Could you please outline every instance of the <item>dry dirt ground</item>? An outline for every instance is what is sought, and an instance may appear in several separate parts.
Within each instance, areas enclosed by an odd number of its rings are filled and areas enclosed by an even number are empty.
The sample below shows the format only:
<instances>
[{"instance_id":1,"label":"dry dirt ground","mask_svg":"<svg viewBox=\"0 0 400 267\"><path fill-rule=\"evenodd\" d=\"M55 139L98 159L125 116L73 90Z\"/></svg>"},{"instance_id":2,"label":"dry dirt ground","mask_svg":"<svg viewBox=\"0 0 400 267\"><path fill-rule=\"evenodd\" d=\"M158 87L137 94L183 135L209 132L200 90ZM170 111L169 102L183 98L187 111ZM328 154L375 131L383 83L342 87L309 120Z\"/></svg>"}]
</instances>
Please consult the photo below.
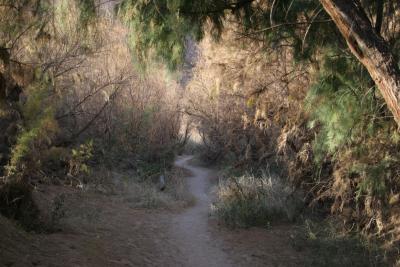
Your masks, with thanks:
<instances>
[{"instance_id":1,"label":"dry dirt ground","mask_svg":"<svg viewBox=\"0 0 400 267\"><path fill-rule=\"evenodd\" d=\"M291 245L291 236L295 230L292 225L280 225L265 229L258 228L232 230L219 225L216 220L209 216L210 196L210 180L215 179L211 170L189 164L190 157L185 156L177 159L176 165L192 172L187 179L188 190L197 199L191 207L176 209L137 209L124 194L84 193L62 187L49 187L42 189L42 197L47 200L62 193L67 196L66 201L70 210L62 222L61 231L50 234L40 234L26 233L0 216L0 266L198 266L304 266L305 255L293 249Z\"/></svg>"}]
</instances>

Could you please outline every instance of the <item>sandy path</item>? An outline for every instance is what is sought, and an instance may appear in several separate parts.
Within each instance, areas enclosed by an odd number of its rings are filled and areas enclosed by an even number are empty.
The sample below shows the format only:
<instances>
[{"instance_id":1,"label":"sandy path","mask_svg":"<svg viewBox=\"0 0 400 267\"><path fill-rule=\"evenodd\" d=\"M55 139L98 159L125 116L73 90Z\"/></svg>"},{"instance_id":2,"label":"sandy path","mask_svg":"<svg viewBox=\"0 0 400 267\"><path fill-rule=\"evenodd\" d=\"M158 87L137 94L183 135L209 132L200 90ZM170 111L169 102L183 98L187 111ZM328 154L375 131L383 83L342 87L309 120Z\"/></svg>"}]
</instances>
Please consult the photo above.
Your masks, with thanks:
<instances>
[{"instance_id":1,"label":"sandy path","mask_svg":"<svg viewBox=\"0 0 400 267\"><path fill-rule=\"evenodd\" d=\"M183 212L174 218L171 231L172 234L175 238L183 256L185 266L232 266L229 260L229 256L222 250L220 242L213 237L209 227L209 209L211 202L209 194L209 182L210 170L189 165L188 162L193 157L189 156L184 156L177 159L176 166L187 169L192 173L192 177L187 177L188 181L188 186L190 193L196 198L196 204L192 207Z\"/></svg>"}]
</instances>

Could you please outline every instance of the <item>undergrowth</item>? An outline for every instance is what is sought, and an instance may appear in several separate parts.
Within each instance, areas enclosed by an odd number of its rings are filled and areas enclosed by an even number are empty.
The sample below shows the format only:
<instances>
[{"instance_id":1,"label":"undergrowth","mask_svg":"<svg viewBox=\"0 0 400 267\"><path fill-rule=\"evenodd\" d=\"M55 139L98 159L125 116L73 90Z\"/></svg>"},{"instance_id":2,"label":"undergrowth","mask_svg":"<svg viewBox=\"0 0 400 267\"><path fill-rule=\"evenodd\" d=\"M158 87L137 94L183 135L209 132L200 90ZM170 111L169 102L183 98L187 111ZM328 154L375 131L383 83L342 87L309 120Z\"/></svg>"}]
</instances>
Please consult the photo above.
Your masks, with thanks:
<instances>
[{"instance_id":1,"label":"undergrowth","mask_svg":"<svg viewBox=\"0 0 400 267\"><path fill-rule=\"evenodd\" d=\"M355 232L342 232L338 226L337 221L330 219L323 221L311 219L307 219L299 225L295 235L291 236L292 243L292 247L298 251L306 252L310 256L305 258L305 266L390 266L386 261L384 252L377 245L367 241L361 236Z\"/></svg>"},{"instance_id":2,"label":"undergrowth","mask_svg":"<svg viewBox=\"0 0 400 267\"><path fill-rule=\"evenodd\" d=\"M250 174L246 174L239 177L231 176L225 180L221 180L217 192L217 199L212 208L214 214L225 224L232 227L269 226L271 222L282 220L295 220L302 208L302 199L294 192L279 178L263 171L260 175Z\"/></svg>"},{"instance_id":3,"label":"undergrowth","mask_svg":"<svg viewBox=\"0 0 400 267\"><path fill-rule=\"evenodd\" d=\"M4 216L12 220L16 221L25 229L29 231L39 229L40 222L39 221L39 210L32 198L32 194L31 189L28 185L15 182L11 182L13 183L8 183L0 187L0 216Z\"/></svg>"}]
</instances>

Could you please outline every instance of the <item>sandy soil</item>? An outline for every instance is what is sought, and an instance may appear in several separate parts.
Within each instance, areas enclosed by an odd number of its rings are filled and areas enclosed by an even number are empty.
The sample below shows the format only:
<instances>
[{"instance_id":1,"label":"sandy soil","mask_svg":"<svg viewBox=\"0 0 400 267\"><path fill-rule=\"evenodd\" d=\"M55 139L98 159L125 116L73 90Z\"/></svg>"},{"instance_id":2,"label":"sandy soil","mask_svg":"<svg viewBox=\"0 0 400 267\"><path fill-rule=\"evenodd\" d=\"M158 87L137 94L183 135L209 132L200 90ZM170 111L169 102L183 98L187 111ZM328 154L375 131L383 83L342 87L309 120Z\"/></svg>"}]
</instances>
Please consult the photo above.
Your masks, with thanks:
<instances>
[{"instance_id":1,"label":"sandy soil","mask_svg":"<svg viewBox=\"0 0 400 267\"><path fill-rule=\"evenodd\" d=\"M270 229L251 229L231 230L219 225L209 214L209 208L211 203L210 184L213 174L210 169L189 165L190 156L184 156L177 159L176 165L190 171L192 175L187 177L188 189L196 199L194 206L181 210L150 210L133 208L125 197L119 195L91 194L70 192L68 206L74 207L60 232L52 234L27 234L4 219L0 219L0 266L194 266L304 266L303 256L289 245L294 228L290 225L274 226Z\"/></svg>"}]
</instances>

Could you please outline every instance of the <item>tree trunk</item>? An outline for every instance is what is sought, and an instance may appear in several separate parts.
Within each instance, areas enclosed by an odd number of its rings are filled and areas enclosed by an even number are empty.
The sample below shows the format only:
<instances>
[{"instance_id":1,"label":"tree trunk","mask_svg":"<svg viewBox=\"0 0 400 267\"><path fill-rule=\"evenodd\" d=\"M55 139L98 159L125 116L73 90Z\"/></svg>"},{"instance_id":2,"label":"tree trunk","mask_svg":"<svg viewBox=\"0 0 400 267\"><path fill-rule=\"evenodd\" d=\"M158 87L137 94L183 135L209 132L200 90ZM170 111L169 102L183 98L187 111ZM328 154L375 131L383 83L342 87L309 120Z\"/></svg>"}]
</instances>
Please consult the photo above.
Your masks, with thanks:
<instances>
[{"instance_id":1,"label":"tree trunk","mask_svg":"<svg viewBox=\"0 0 400 267\"><path fill-rule=\"evenodd\" d=\"M383 96L399 127L400 127L400 71L393 53L391 53L388 43L376 32L372 24L358 0L319 0L328 14L330 15L343 36L352 52L362 64L366 67L375 83Z\"/></svg>"}]
</instances>

